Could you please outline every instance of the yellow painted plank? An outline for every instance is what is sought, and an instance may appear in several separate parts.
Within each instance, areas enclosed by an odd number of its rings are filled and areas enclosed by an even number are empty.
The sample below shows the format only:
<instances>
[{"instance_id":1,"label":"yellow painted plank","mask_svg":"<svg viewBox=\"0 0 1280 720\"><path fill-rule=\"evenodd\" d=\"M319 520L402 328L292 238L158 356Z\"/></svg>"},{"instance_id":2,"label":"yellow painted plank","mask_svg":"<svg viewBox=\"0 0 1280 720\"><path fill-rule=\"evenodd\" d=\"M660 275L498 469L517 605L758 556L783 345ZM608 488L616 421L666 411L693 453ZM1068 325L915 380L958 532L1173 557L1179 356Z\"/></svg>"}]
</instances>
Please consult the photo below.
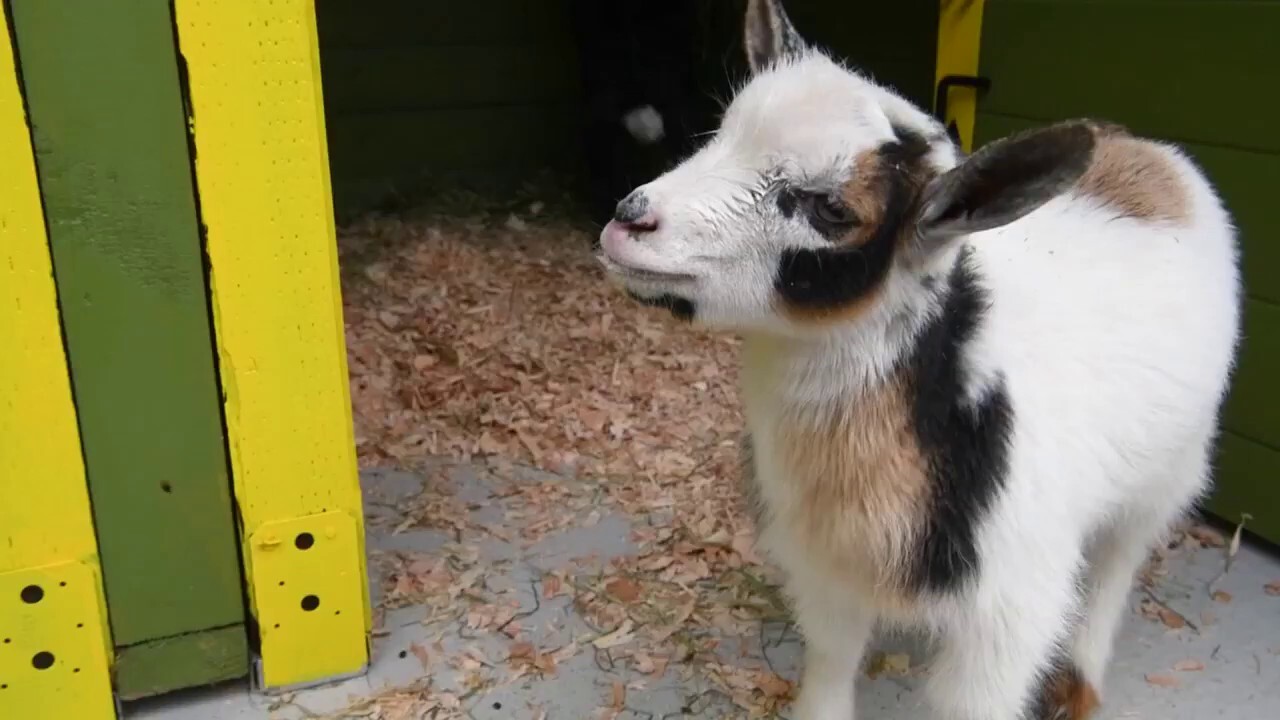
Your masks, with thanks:
<instances>
[{"instance_id":1,"label":"yellow painted plank","mask_svg":"<svg viewBox=\"0 0 1280 720\"><path fill-rule=\"evenodd\" d=\"M214 312L236 500L241 512L250 600L262 634L262 682L269 688L298 685L360 670L367 664L367 634L370 620L363 540L363 520L354 449L313 0L276 0L271 3L176 0L179 49L187 64L199 206L207 235ZM294 623L301 602L322 589L285 584L294 602L276 602L281 572L307 578L306 559L325 552L333 580L349 584L325 592L349 598L353 590L363 606L348 612L322 632L295 636L270 632L276 624ZM315 540L313 551L285 554L306 533ZM337 528L330 544L323 541L330 528ZM331 522L333 512L347 517L342 523Z\"/></svg>"},{"instance_id":2,"label":"yellow painted plank","mask_svg":"<svg viewBox=\"0 0 1280 720\"><path fill-rule=\"evenodd\" d=\"M0 353L0 702L9 717L102 719L115 717L109 671L110 647L93 524L57 308L56 292L34 161L4 5L0 4L0 187L0 327L4 328L5 350Z\"/></svg>"},{"instance_id":3,"label":"yellow painted plank","mask_svg":"<svg viewBox=\"0 0 1280 720\"><path fill-rule=\"evenodd\" d=\"M111 655L104 628L99 576L95 563L70 561L37 568L0 573L0 704L5 718L107 720L116 716L110 676Z\"/></svg>"},{"instance_id":4,"label":"yellow painted plank","mask_svg":"<svg viewBox=\"0 0 1280 720\"><path fill-rule=\"evenodd\" d=\"M945 75L960 75L977 76L979 69L979 58L984 0L940 0L940 11L935 86ZM972 151L977 95L975 90L968 88L953 88L950 92L947 104L948 116L944 121L948 124L954 120L960 135L962 146L966 151Z\"/></svg>"}]
</instances>

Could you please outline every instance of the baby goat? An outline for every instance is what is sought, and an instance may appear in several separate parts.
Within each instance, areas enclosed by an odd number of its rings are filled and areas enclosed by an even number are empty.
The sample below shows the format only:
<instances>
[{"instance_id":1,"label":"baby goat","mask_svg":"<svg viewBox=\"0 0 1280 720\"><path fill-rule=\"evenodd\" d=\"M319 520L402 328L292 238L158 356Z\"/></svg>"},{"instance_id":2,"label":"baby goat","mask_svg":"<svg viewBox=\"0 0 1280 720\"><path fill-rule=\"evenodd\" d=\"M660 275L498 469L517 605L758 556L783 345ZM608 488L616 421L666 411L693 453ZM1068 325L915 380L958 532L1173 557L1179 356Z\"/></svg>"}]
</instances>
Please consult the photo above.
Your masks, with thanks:
<instances>
[{"instance_id":1,"label":"baby goat","mask_svg":"<svg viewBox=\"0 0 1280 720\"><path fill-rule=\"evenodd\" d=\"M1093 710L1135 572L1153 543L1205 491L1220 406L1227 388L1238 336L1240 285L1233 223L1204 175L1180 151L1101 122L1070 121L1006 138L965 157L931 116L805 45L776 1L750 0L744 38L753 76L729 106L717 135L683 164L628 195L602 234L602 263L632 296L694 321L744 335L743 390L752 452L750 477L762 545L782 568L806 644L804 675L795 713L800 720L851 720L854 678L875 624L928 629L939 642L928 693L941 714L963 720L1082 719Z\"/></svg>"}]
</instances>

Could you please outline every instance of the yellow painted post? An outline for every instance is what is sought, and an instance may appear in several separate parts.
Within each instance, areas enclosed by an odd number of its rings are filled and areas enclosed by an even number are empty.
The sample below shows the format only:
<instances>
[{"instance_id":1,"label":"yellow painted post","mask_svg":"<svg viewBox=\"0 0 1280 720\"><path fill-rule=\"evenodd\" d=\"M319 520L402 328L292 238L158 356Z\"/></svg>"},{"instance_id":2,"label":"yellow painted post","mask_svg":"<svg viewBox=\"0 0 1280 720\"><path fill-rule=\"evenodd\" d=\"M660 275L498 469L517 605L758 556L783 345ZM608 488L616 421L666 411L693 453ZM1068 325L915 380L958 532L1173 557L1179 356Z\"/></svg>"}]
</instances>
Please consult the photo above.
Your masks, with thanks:
<instances>
[{"instance_id":1,"label":"yellow painted post","mask_svg":"<svg viewBox=\"0 0 1280 720\"><path fill-rule=\"evenodd\" d=\"M4 717L50 720L68 718L99 720L116 717L110 677L111 647L90 504L59 319L55 286L35 166L4 5L0 3L0 320L5 347L0 354L0 704Z\"/></svg>"},{"instance_id":2,"label":"yellow painted post","mask_svg":"<svg viewBox=\"0 0 1280 720\"><path fill-rule=\"evenodd\" d=\"M977 76L979 69L979 57L984 0L940 0L940 8L935 85L948 75ZM965 151L972 151L976 111L977 92L973 88L957 87L950 91L947 106L947 117L943 120L948 125L954 121L960 136L961 144Z\"/></svg>"},{"instance_id":3,"label":"yellow painted post","mask_svg":"<svg viewBox=\"0 0 1280 720\"><path fill-rule=\"evenodd\" d=\"M175 0L179 48L187 67L199 209L206 232L216 332L236 502L240 512L248 593L260 636L260 685L267 690L304 685L361 672L367 666L370 615L360 491L355 459L313 0L230 2L219 0Z\"/></svg>"}]
</instances>

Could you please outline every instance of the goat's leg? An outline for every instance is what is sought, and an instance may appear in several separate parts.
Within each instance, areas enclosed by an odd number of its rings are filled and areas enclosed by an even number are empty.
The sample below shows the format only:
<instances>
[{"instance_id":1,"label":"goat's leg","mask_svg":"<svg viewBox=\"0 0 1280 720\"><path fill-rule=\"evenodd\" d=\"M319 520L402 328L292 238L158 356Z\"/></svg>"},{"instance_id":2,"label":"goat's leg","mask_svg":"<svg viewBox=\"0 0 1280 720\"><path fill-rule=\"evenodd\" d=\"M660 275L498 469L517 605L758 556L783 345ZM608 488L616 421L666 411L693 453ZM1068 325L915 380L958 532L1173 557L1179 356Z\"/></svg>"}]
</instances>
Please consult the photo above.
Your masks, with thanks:
<instances>
[{"instance_id":1,"label":"goat's leg","mask_svg":"<svg viewBox=\"0 0 1280 720\"><path fill-rule=\"evenodd\" d=\"M792 716L796 720L854 720L854 685L874 622L874 615L866 609L852 606L847 597L842 598L843 602L834 602L832 597L815 589L793 592L797 620L805 640L804 666L799 693Z\"/></svg>"},{"instance_id":2,"label":"goat's leg","mask_svg":"<svg viewBox=\"0 0 1280 720\"><path fill-rule=\"evenodd\" d=\"M1203 485L1210 471L1210 440L1206 437L1202 442L1189 444L1188 449L1177 458L1170 469L1159 473L1160 483L1165 486L1162 492L1143 493L1140 507L1131 509L1098 538L1089 552L1090 567L1082 621L1072 637L1071 656L1085 682L1099 691L1113 651L1114 639L1122 620L1137 572L1156 544L1162 540L1176 519L1180 517Z\"/></svg>"},{"instance_id":3,"label":"goat's leg","mask_svg":"<svg viewBox=\"0 0 1280 720\"><path fill-rule=\"evenodd\" d=\"M958 720L1022 720L1040 701L1041 681L1068 629L1077 603L1075 561L1061 556L1057 562L1025 552L1022 557L1000 557L1001 565L961 600L962 606L941 634L941 647L928 688L929 698L941 716Z\"/></svg>"}]
</instances>

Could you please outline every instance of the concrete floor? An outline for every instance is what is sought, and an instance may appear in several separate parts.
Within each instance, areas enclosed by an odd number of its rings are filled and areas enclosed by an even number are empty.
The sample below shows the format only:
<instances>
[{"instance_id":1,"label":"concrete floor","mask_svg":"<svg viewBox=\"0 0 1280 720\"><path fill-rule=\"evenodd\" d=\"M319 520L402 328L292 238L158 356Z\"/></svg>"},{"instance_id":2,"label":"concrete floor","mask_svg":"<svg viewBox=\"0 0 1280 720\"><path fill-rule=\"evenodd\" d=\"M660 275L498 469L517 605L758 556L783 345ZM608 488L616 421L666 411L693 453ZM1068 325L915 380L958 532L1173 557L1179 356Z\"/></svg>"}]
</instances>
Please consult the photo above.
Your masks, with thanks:
<instances>
[{"instance_id":1,"label":"concrete floor","mask_svg":"<svg viewBox=\"0 0 1280 720\"><path fill-rule=\"evenodd\" d=\"M1223 572L1224 549L1204 548L1180 552L1168 560L1169 573L1156 586L1158 598L1194 624L1176 631L1135 611L1146 595L1135 591L1133 606L1119 640L1099 720L1138 719L1163 720L1249 720L1280 716L1280 597L1268 596L1263 587L1280 579L1280 558L1247 544L1240 551L1229 574L1215 586L1231 595L1230 603L1212 600L1206 587ZM449 657L478 649L485 658L505 658L510 640L498 634L465 639L461 628L423 622L424 607L408 607L388 612L381 622L386 633L376 639L374 660L367 676L274 698L252 693L244 683L182 693L125 706L127 720L293 720L297 718L446 718L411 709L345 709L356 699L421 682L428 673L414 650L430 646L432 655ZM744 717L750 716L671 668L664 676L640 681L623 667L607 668L586 651L562 662L553 676L498 685L467 698L462 716L479 719L582 720L595 717L617 679L627 683L625 709L615 717L630 719ZM584 553L584 547L604 558L629 553L630 519L608 514L591 527L568 528L524 549L493 537L480 544L480 561L492 567L488 583L521 590L531 610L536 573ZM387 532L387 521L394 525L397 500L414 496L421 487L421 477L405 473L372 472L364 475L372 551L438 552L453 538L437 531ZM887 720L934 717L921 703L920 685L927 674L927 656L914 637L878 639L875 650L919 657L924 666L904 676L861 677L858 685L860 717ZM539 601L536 613L520 620L541 647L555 647L589 630L565 596ZM782 625L763 628L767 641L752 649L725 642L724 653L737 662L766 661L779 675L795 679L801 645ZM493 494L480 473L455 471L461 498L486 498ZM456 686L461 676L449 663L433 658L430 675L437 691ZM501 508L476 505L480 522L500 522ZM375 570L374 588L382 583ZM757 657L762 645L768 658ZM1203 670L1186 670L1198 662Z\"/></svg>"}]
</instances>

